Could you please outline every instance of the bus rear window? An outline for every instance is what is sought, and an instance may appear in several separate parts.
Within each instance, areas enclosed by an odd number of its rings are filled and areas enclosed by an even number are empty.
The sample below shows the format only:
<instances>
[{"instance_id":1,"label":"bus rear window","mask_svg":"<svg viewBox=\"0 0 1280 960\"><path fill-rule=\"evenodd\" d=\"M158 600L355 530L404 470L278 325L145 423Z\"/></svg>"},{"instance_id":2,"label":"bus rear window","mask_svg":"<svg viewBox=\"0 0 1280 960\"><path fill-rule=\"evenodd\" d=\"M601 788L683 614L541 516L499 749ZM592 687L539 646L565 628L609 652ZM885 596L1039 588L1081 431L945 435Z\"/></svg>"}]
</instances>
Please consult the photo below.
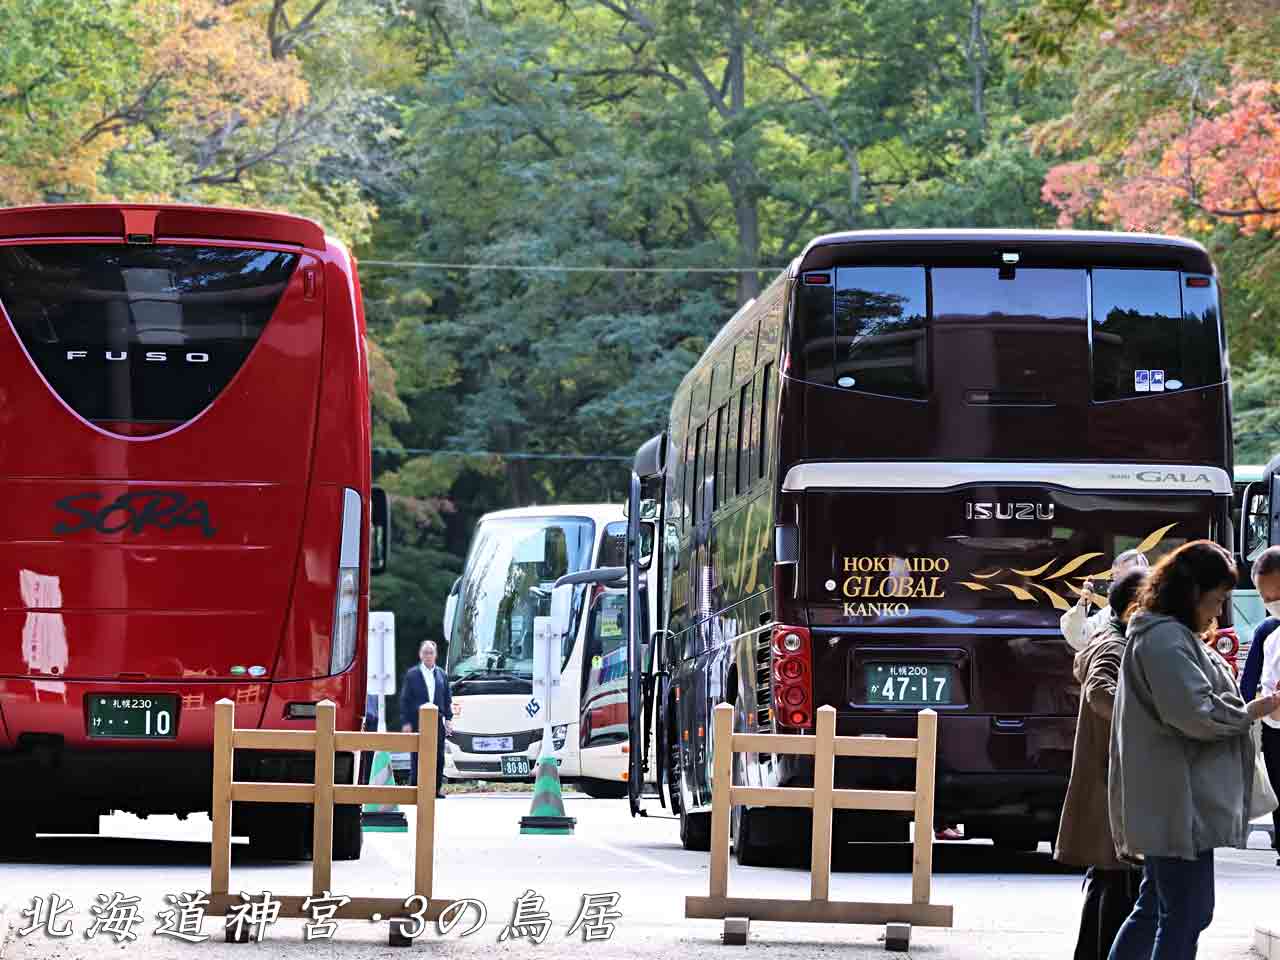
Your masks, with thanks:
<instances>
[{"instance_id":1,"label":"bus rear window","mask_svg":"<svg viewBox=\"0 0 1280 960\"><path fill-rule=\"evenodd\" d=\"M850 267L838 270L835 298L836 383L847 388L899 397L923 398L928 392L927 315L926 273L923 267Z\"/></svg>"},{"instance_id":2,"label":"bus rear window","mask_svg":"<svg viewBox=\"0 0 1280 960\"><path fill-rule=\"evenodd\" d=\"M1222 381L1217 292L1212 278L1187 275L1171 270L1096 269L1092 271L1093 297L1093 400L1104 401L1216 384Z\"/></svg>"},{"instance_id":3,"label":"bus rear window","mask_svg":"<svg viewBox=\"0 0 1280 960\"><path fill-rule=\"evenodd\" d=\"M298 254L256 249L192 246L151 246L52 244L0 248L0 300L26 350L57 395L82 417L119 432L147 434L188 421L207 407L241 367L271 317L298 262Z\"/></svg>"}]
</instances>

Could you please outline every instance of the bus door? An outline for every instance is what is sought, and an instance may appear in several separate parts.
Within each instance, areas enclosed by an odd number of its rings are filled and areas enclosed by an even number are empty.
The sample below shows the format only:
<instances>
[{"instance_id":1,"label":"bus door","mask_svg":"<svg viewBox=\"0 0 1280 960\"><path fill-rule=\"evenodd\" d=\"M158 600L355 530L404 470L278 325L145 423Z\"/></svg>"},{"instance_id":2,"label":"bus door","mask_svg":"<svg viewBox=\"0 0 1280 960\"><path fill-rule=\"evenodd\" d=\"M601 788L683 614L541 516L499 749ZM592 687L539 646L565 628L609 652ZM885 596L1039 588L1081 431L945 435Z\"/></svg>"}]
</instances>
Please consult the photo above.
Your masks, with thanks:
<instances>
[{"instance_id":1,"label":"bus door","mask_svg":"<svg viewBox=\"0 0 1280 960\"><path fill-rule=\"evenodd\" d=\"M649 632L649 610L652 597L661 595L661 564L655 561L655 531L661 528L665 489L661 465L666 438L661 434L644 445L638 453L629 491L627 548L628 700L628 795L633 817L640 813L639 801L644 791L646 771L650 769L649 752L655 740L652 736L655 693L658 675L664 668ZM661 783L661 777L655 774L654 780Z\"/></svg>"},{"instance_id":2,"label":"bus door","mask_svg":"<svg viewBox=\"0 0 1280 960\"><path fill-rule=\"evenodd\" d=\"M628 701L627 624L627 594L620 590L598 589L592 603L587 623L586 643L582 660L583 679L579 713L580 747L582 751L627 742L629 737Z\"/></svg>"}]
</instances>

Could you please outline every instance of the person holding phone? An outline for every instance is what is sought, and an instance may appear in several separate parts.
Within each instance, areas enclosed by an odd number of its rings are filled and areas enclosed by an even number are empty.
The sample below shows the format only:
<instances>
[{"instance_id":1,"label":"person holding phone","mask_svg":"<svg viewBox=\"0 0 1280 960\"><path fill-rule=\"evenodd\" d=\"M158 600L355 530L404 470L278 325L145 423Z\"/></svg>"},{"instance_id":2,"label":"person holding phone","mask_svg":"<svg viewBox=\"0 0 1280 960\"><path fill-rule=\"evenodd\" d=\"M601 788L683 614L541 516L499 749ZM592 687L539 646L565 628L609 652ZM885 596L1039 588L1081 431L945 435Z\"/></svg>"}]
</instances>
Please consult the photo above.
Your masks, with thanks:
<instances>
[{"instance_id":1,"label":"person holding phone","mask_svg":"<svg viewBox=\"0 0 1280 960\"><path fill-rule=\"evenodd\" d=\"M1075 651L1083 650L1088 644L1091 637L1104 632L1111 619L1111 612L1106 597L1097 593L1094 582L1090 580L1084 584L1078 602L1060 617L1060 628L1067 643ZM1114 583L1125 573L1133 569L1145 569L1150 566L1146 555L1135 550L1121 552L1114 560L1110 573L1110 582ZM1094 613L1090 613L1090 604L1095 604L1100 608Z\"/></svg>"},{"instance_id":2,"label":"person holding phone","mask_svg":"<svg viewBox=\"0 0 1280 960\"><path fill-rule=\"evenodd\" d=\"M1251 578L1269 616L1256 628L1240 683L1242 695L1248 700L1262 693L1273 693L1280 689L1280 547L1270 547L1258 555L1252 567ZM1264 718L1261 734L1262 753L1272 786L1280 789L1280 718ZM1277 854L1277 866L1280 867L1280 808L1273 812L1273 846Z\"/></svg>"},{"instance_id":3,"label":"person holding phone","mask_svg":"<svg viewBox=\"0 0 1280 960\"><path fill-rule=\"evenodd\" d=\"M1190 960L1214 914L1214 848L1244 846L1256 755L1251 725L1267 716L1280 720L1280 692L1245 700L1227 663L1202 642L1201 635L1221 613L1239 577L1231 554L1210 540L1198 540L1183 545L1159 561L1140 588L1129 624L1113 708L1108 785L1108 810L1118 857L1130 861L1142 857L1143 875L1137 902L1112 946L1109 960Z\"/></svg>"}]
</instances>

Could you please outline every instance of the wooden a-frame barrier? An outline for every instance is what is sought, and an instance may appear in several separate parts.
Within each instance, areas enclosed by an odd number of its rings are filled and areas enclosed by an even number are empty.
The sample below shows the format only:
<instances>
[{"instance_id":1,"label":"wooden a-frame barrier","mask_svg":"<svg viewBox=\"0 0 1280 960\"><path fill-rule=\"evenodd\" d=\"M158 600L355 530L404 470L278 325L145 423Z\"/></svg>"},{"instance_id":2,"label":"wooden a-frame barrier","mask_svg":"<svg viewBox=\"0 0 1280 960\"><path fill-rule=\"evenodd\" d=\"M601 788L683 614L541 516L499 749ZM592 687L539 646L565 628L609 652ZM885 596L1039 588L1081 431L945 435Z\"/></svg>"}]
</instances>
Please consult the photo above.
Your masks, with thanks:
<instances>
[{"instance_id":1,"label":"wooden a-frame barrier","mask_svg":"<svg viewBox=\"0 0 1280 960\"><path fill-rule=\"evenodd\" d=\"M930 708L918 712L917 738L835 737L836 709L825 705L817 711L815 736L733 732L733 706L724 702L714 708L710 888L709 897L686 897L686 918L725 919L725 943L744 943L750 920L887 924L886 947L906 950L912 925L951 927L953 911L950 905L930 904L932 862L937 716ZM811 891L809 900L759 899L727 896L731 808L739 804L811 808L813 812L811 851ZM911 903L842 902L829 900L832 839L832 814L834 809L912 812L915 824ZM814 787L752 787L732 785L732 756L741 752L814 756ZM833 789L835 757L915 758L915 787L913 791Z\"/></svg>"},{"instance_id":2,"label":"wooden a-frame barrier","mask_svg":"<svg viewBox=\"0 0 1280 960\"><path fill-rule=\"evenodd\" d=\"M429 902L423 919L435 920L451 901L432 899L438 708L426 703L419 709L419 733L336 731L336 707L330 700L317 703L315 731L235 729L233 701L223 698L215 704L213 779L211 880L208 913L216 917L244 903L240 896L229 893L232 806L235 801L306 804L314 806L312 896L319 897L332 888L333 821L335 804L392 803L417 806L413 893L401 898L354 898L336 911L335 918L372 920L376 915L391 922L391 944L406 944L395 922L410 918L404 901L415 894ZM334 783L335 753L362 750L417 752L419 758L417 786L348 785ZM314 752L314 783L308 784L234 781L233 762L235 749L306 751ZM311 919L302 906L307 896L272 896L280 905L279 918Z\"/></svg>"}]
</instances>

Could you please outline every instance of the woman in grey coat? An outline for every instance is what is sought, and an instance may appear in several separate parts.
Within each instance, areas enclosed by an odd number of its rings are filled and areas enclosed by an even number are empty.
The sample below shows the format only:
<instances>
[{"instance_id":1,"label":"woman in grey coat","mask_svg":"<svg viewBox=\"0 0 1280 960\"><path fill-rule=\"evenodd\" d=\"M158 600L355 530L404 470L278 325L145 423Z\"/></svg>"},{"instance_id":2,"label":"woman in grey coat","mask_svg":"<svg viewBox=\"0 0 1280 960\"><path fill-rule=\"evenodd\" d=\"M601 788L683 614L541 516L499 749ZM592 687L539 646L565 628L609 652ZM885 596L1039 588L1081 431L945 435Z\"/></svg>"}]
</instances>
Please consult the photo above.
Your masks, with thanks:
<instances>
[{"instance_id":1,"label":"woman in grey coat","mask_svg":"<svg viewBox=\"0 0 1280 960\"><path fill-rule=\"evenodd\" d=\"M1109 785L1109 810L1116 847L1123 858L1143 857L1143 878L1138 901L1114 942L1109 960L1192 960L1199 935L1211 922L1214 903L1214 848L1243 846L1254 762L1250 725L1267 714L1280 713L1280 696L1260 697L1246 705L1228 666L1200 637L1218 615L1238 579L1231 556L1215 543L1203 540L1184 544L1156 565L1138 595L1135 614L1130 618L1113 715Z\"/></svg>"}]
</instances>

